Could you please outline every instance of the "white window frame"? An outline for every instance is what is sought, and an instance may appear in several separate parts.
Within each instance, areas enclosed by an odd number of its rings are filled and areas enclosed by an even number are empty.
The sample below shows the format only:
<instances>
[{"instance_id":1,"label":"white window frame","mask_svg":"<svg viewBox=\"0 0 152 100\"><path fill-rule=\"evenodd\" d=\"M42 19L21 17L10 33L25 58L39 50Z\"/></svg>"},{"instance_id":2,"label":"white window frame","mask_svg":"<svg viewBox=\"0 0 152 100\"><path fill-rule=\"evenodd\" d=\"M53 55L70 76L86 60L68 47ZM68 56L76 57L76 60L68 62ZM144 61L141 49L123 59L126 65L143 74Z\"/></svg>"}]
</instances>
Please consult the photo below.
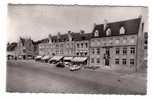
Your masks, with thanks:
<instances>
[{"instance_id":1,"label":"white window frame","mask_svg":"<svg viewBox=\"0 0 152 100\"><path fill-rule=\"evenodd\" d=\"M99 35L99 31L97 30L95 30L94 35L96 37L100 36Z\"/></svg>"},{"instance_id":2,"label":"white window frame","mask_svg":"<svg viewBox=\"0 0 152 100\"><path fill-rule=\"evenodd\" d=\"M110 36L111 34L111 29L109 27L106 31L106 36Z\"/></svg>"},{"instance_id":3,"label":"white window frame","mask_svg":"<svg viewBox=\"0 0 152 100\"><path fill-rule=\"evenodd\" d=\"M125 34L125 30L126 31L124 27L122 26L121 25L119 32L119 34Z\"/></svg>"}]
</instances>

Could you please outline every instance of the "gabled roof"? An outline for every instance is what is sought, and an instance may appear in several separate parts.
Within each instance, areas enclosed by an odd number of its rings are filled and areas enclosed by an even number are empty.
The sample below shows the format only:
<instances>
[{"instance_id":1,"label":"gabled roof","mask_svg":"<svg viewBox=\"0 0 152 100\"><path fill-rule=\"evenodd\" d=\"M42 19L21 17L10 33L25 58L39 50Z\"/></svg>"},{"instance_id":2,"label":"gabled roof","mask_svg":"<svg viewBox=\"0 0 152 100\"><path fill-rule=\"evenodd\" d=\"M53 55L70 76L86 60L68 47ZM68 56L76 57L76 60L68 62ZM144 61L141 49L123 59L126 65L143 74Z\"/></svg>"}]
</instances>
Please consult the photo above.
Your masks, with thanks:
<instances>
[{"instance_id":1,"label":"gabled roof","mask_svg":"<svg viewBox=\"0 0 152 100\"><path fill-rule=\"evenodd\" d=\"M61 34L59 38L59 42L69 41L67 40L69 40L68 35L69 34Z\"/></svg>"},{"instance_id":2,"label":"gabled roof","mask_svg":"<svg viewBox=\"0 0 152 100\"><path fill-rule=\"evenodd\" d=\"M123 26L125 29L126 30L125 35L136 34L138 34L140 22L141 22L141 18L135 18L137 19L133 19L122 21L117 22L107 23L105 31L104 28L104 24L100 24L95 26L92 33L93 37L94 37L94 33L97 29L99 33L99 37L105 37L106 35L106 31L109 27L111 31L111 36L119 36L120 35L119 32L121 26Z\"/></svg>"},{"instance_id":3,"label":"gabled roof","mask_svg":"<svg viewBox=\"0 0 152 100\"><path fill-rule=\"evenodd\" d=\"M48 43L49 41L49 39L47 38L40 40L36 42L35 43L35 44L44 43Z\"/></svg>"},{"instance_id":4,"label":"gabled roof","mask_svg":"<svg viewBox=\"0 0 152 100\"><path fill-rule=\"evenodd\" d=\"M72 41L76 41L89 40L91 37L91 33L86 33L80 34L82 33L75 33L74 32L70 33L70 34L72 38ZM69 41L69 39L68 34L60 34L59 38L58 36L52 36L52 41L58 42L56 41L60 42Z\"/></svg>"},{"instance_id":5,"label":"gabled roof","mask_svg":"<svg viewBox=\"0 0 152 100\"><path fill-rule=\"evenodd\" d=\"M20 36L20 40L23 46L25 45L25 39L21 37Z\"/></svg>"},{"instance_id":6,"label":"gabled roof","mask_svg":"<svg viewBox=\"0 0 152 100\"><path fill-rule=\"evenodd\" d=\"M80 41L87 40L91 39L91 35L93 34L89 33L81 33L83 34L79 33L75 33L74 35L73 33L73 40L76 41Z\"/></svg>"}]
</instances>

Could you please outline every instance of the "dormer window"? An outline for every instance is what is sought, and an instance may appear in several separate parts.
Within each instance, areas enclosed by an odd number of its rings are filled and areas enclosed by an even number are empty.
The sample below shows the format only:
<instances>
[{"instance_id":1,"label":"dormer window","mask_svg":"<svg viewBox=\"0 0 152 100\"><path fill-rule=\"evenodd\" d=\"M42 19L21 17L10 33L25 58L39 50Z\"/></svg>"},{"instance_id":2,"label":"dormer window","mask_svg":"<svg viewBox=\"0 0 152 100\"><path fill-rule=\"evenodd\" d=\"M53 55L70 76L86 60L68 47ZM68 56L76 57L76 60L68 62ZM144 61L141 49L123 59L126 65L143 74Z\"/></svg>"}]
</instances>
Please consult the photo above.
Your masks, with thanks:
<instances>
[{"instance_id":1,"label":"dormer window","mask_svg":"<svg viewBox=\"0 0 152 100\"><path fill-rule=\"evenodd\" d=\"M109 27L106 31L106 36L110 36L111 34L111 29Z\"/></svg>"},{"instance_id":2,"label":"dormer window","mask_svg":"<svg viewBox=\"0 0 152 100\"><path fill-rule=\"evenodd\" d=\"M99 36L99 31L97 29L94 34L95 37Z\"/></svg>"},{"instance_id":3,"label":"dormer window","mask_svg":"<svg viewBox=\"0 0 152 100\"><path fill-rule=\"evenodd\" d=\"M120 29L120 34L125 34L125 28L122 26Z\"/></svg>"}]
</instances>

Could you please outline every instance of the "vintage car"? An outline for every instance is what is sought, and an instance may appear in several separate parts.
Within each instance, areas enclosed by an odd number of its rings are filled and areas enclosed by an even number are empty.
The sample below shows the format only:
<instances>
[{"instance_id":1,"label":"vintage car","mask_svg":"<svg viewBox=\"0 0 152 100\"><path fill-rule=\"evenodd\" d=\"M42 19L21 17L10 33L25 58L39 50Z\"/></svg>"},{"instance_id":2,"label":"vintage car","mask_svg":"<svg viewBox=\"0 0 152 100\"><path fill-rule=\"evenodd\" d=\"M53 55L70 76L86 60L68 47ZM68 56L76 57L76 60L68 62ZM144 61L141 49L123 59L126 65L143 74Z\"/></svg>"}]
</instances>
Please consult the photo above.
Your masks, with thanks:
<instances>
[{"instance_id":1,"label":"vintage car","mask_svg":"<svg viewBox=\"0 0 152 100\"><path fill-rule=\"evenodd\" d=\"M81 68L81 66L77 65L74 65L70 66L70 71L74 71L82 69Z\"/></svg>"},{"instance_id":2,"label":"vintage car","mask_svg":"<svg viewBox=\"0 0 152 100\"><path fill-rule=\"evenodd\" d=\"M56 65L56 67L63 67L61 68L65 67L64 63L62 62L58 62Z\"/></svg>"},{"instance_id":3,"label":"vintage car","mask_svg":"<svg viewBox=\"0 0 152 100\"><path fill-rule=\"evenodd\" d=\"M69 62L64 62L65 67L68 67L68 69L71 65L71 63Z\"/></svg>"},{"instance_id":4,"label":"vintage car","mask_svg":"<svg viewBox=\"0 0 152 100\"><path fill-rule=\"evenodd\" d=\"M45 57L44 55L41 59L41 61L47 63L51 57L47 55Z\"/></svg>"},{"instance_id":5,"label":"vintage car","mask_svg":"<svg viewBox=\"0 0 152 100\"><path fill-rule=\"evenodd\" d=\"M37 56L33 59L35 59L35 61L41 61L42 56Z\"/></svg>"}]
</instances>

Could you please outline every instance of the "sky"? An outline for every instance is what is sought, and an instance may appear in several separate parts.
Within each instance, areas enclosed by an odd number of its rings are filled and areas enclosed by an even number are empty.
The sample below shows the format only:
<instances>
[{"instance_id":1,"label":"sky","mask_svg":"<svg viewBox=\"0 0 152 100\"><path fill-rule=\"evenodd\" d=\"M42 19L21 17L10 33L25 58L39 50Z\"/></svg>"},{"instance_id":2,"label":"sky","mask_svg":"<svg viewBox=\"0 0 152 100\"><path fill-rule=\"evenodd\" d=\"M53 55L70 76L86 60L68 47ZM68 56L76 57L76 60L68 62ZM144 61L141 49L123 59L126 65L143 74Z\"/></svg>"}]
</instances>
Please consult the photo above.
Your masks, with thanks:
<instances>
[{"instance_id":1,"label":"sky","mask_svg":"<svg viewBox=\"0 0 152 100\"><path fill-rule=\"evenodd\" d=\"M92 32L95 22L97 24L103 24L105 19L109 22L113 22L123 20L138 18L139 15L142 15L145 26L144 31L148 33L148 25L147 27L148 21L148 12L147 8L141 7L123 7L103 6L70 6L44 5L40 5L16 4L12 5L8 5L8 11L7 15L8 18L7 23L8 21L7 27L8 25L7 32L8 42L17 42L20 36L22 37L29 38L29 37L35 41L42 39L47 38L49 34L56 35L59 31L62 35L63 34L67 33L69 30L73 32L80 32L80 30L84 30L87 34L88 33Z\"/></svg>"}]
</instances>

